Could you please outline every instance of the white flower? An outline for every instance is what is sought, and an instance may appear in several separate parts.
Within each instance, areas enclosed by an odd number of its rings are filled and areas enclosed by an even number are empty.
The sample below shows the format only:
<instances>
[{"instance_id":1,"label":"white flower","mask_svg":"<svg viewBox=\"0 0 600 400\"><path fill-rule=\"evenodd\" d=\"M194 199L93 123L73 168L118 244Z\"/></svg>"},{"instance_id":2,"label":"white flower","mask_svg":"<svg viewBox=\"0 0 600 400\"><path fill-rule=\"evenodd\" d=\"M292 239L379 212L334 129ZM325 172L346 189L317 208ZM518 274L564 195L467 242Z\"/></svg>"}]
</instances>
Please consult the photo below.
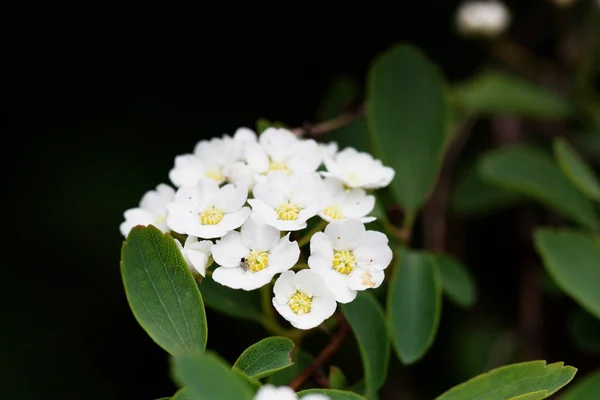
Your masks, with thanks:
<instances>
[{"instance_id":1,"label":"white flower","mask_svg":"<svg viewBox=\"0 0 600 400\"><path fill-rule=\"evenodd\" d=\"M310 173L316 171L322 161L322 153L319 149L318 145L314 140L310 139L305 140L297 137L291 131L281 128L267 128L260 136L257 143L247 142L245 148L244 155L249 167L253 170L256 175L266 174L270 171L282 171L288 174L301 173Z\"/></svg>"},{"instance_id":2,"label":"white flower","mask_svg":"<svg viewBox=\"0 0 600 400\"><path fill-rule=\"evenodd\" d=\"M241 228L241 232L233 231L228 233L213 246L212 250L213 258L220 266L213 271L212 280L234 289L253 290L265 285L277 274L288 270L294 266L298 260L300 252L297 242L289 242L289 233L281 238L278 230L253 218L249 218Z\"/></svg>"},{"instance_id":3,"label":"white flower","mask_svg":"<svg viewBox=\"0 0 600 400\"><path fill-rule=\"evenodd\" d=\"M375 208L375 197L372 195L367 195L365 191L361 189L346 189L343 182L337 178L328 177L323 181L328 190L329 195L324 208L319 214L320 217L329 222L351 218L359 218L361 222L366 223L374 221L377 218L370 216L366 216Z\"/></svg>"},{"instance_id":4,"label":"white flower","mask_svg":"<svg viewBox=\"0 0 600 400\"><path fill-rule=\"evenodd\" d=\"M381 232L373 231L366 231L364 225L357 219L349 219L342 221L336 221L328 224L324 231L315 233L310 240L310 255L308 261L310 269L320 274L334 294L337 301L341 303L347 303L355 299L358 290L362 290L379 287L384 280L384 270L390 263L392 259L392 252L388 244L387 236Z\"/></svg>"},{"instance_id":5,"label":"white flower","mask_svg":"<svg viewBox=\"0 0 600 400\"><path fill-rule=\"evenodd\" d=\"M316 173L310 174L296 174L289 176L281 171L274 171L268 174L265 181L256 183L253 189L254 198L247 201L252 207L252 212L266 223L282 231L294 231L306 228L306 221L318 213L323 207L323 197L326 192L322 179Z\"/></svg>"},{"instance_id":6,"label":"white flower","mask_svg":"<svg viewBox=\"0 0 600 400\"><path fill-rule=\"evenodd\" d=\"M245 148L248 144L252 144L257 143L258 139L256 133L252 130L246 127L241 127L236 130L233 136L233 147L234 155L236 160L245 160Z\"/></svg>"},{"instance_id":7,"label":"white flower","mask_svg":"<svg viewBox=\"0 0 600 400\"><path fill-rule=\"evenodd\" d=\"M341 151L334 157L328 157L324 161L327 171L322 173L325 176L332 176L341 180L350 188L377 189L389 185L395 174L393 169L383 165L381 161L373 158L370 154L363 152L359 152L355 149L350 147Z\"/></svg>"},{"instance_id":8,"label":"white flower","mask_svg":"<svg viewBox=\"0 0 600 400\"><path fill-rule=\"evenodd\" d=\"M333 158L337 154L338 150L338 146L337 142L333 141L326 143L319 143L320 150L321 150L323 155L323 159L328 158L326 157Z\"/></svg>"},{"instance_id":9,"label":"white flower","mask_svg":"<svg viewBox=\"0 0 600 400\"><path fill-rule=\"evenodd\" d=\"M224 172L227 177L228 181L238 186L242 186L247 187L249 191L252 189L255 183L255 174L253 170L248 166L248 164L242 161L237 161L225 168Z\"/></svg>"},{"instance_id":10,"label":"white flower","mask_svg":"<svg viewBox=\"0 0 600 400\"><path fill-rule=\"evenodd\" d=\"M308 269L304 269L296 273L292 271L287 271L280 275L276 282L273 289L274 293L273 304L276 310L295 327L299 329L310 329L319 325L328 318L332 316L337 306L334 295L329 289L324 281L318 273Z\"/></svg>"},{"instance_id":11,"label":"white flower","mask_svg":"<svg viewBox=\"0 0 600 400\"><path fill-rule=\"evenodd\" d=\"M224 171L226 167L236 161L236 143L231 137L225 136L221 138L214 138L209 141L201 141L197 143L194 150L194 154L188 154L180 155L175 158L175 167L169 171L169 177L175 186L180 187L194 185L203 178L209 178L220 184L224 182L226 178Z\"/></svg>"},{"instance_id":12,"label":"white flower","mask_svg":"<svg viewBox=\"0 0 600 400\"><path fill-rule=\"evenodd\" d=\"M457 25L460 32L465 35L479 35L491 37L499 35L506 30L510 22L510 14L508 9L503 2L492 0L484 0L482 1L468 1L462 4L459 8L456 15Z\"/></svg>"},{"instance_id":13,"label":"white flower","mask_svg":"<svg viewBox=\"0 0 600 400\"><path fill-rule=\"evenodd\" d=\"M195 186L183 186L177 190L174 201L167 205L169 213L167 220L168 227L177 232L208 239L222 237L228 232L241 226L245 221L250 213L250 209L244 206L247 196L247 189L230 184L220 187L214 180L203 178Z\"/></svg>"},{"instance_id":14,"label":"white flower","mask_svg":"<svg viewBox=\"0 0 600 400\"><path fill-rule=\"evenodd\" d=\"M277 387L271 384L265 384L258 390L253 400L298 400L297 396L293 389L287 386L283 386ZM309 394L301 397L300 400L331 400L330 397L322 394Z\"/></svg>"},{"instance_id":15,"label":"white flower","mask_svg":"<svg viewBox=\"0 0 600 400\"><path fill-rule=\"evenodd\" d=\"M124 213L125 221L120 226L120 231L126 238L133 226L140 225L153 225L163 232L168 232L169 229L166 223L167 217L167 210L166 205L175 199L175 190L171 187L165 184L159 184L154 191L149 191L144 194L139 204L138 208L127 209Z\"/></svg>"},{"instance_id":16,"label":"white flower","mask_svg":"<svg viewBox=\"0 0 600 400\"><path fill-rule=\"evenodd\" d=\"M197 237L189 235L186 239L185 244L182 246L178 240L175 241L185 260L189 268L193 272L195 271L204 277L206 272L206 269L211 252L212 242L208 240L198 241Z\"/></svg>"}]
</instances>

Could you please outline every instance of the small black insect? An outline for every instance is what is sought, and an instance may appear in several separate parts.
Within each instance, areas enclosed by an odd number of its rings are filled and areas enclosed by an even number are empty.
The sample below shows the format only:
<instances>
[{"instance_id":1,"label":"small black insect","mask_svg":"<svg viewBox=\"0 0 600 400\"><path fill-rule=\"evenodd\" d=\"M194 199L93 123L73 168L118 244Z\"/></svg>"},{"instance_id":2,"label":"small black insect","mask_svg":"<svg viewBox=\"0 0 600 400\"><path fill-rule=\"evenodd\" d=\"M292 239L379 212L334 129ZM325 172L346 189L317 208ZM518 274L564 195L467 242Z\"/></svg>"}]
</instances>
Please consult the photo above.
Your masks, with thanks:
<instances>
[{"instance_id":1,"label":"small black insect","mask_svg":"<svg viewBox=\"0 0 600 400\"><path fill-rule=\"evenodd\" d=\"M248 267L247 262L245 257L242 257L239 263L240 266L245 273L248 269Z\"/></svg>"}]
</instances>

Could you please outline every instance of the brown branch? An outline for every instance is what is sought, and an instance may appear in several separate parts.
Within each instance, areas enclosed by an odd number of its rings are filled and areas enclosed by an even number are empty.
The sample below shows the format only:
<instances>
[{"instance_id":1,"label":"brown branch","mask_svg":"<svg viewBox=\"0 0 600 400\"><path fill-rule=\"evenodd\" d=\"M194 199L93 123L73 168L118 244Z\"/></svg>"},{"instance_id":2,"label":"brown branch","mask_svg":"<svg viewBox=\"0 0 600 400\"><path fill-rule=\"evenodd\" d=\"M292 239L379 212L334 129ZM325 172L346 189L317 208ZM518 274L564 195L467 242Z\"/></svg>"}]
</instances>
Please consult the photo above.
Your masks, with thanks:
<instances>
[{"instance_id":1,"label":"brown branch","mask_svg":"<svg viewBox=\"0 0 600 400\"><path fill-rule=\"evenodd\" d=\"M295 135L300 136L317 137L350 124L353 121L360 116L364 114L365 110L364 105L360 105L353 108L333 119L315 124L306 123L303 127L292 129L292 131Z\"/></svg>"},{"instance_id":2,"label":"brown branch","mask_svg":"<svg viewBox=\"0 0 600 400\"><path fill-rule=\"evenodd\" d=\"M319 354L308 367L299 374L289 385L293 390L298 391L303 384L320 368L331 358L340 347L344 341L350 329L349 325L343 317L340 322L340 327L336 335L333 336L328 344L323 348Z\"/></svg>"},{"instance_id":3,"label":"brown branch","mask_svg":"<svg viewBox=\"0 0 600 400\"><path fill-rule=\"evenodd\" d=\"M446 228L446 204L450 189L451 178L456 164L463 148L466 144L470 135L474 121L473 119L467 119L458 129L446 152L438 181L434 191L431 196L424 210L423 217L423 223L425 247L430 250L441 252L445 250Z\"/></svg>"}]
</instances>

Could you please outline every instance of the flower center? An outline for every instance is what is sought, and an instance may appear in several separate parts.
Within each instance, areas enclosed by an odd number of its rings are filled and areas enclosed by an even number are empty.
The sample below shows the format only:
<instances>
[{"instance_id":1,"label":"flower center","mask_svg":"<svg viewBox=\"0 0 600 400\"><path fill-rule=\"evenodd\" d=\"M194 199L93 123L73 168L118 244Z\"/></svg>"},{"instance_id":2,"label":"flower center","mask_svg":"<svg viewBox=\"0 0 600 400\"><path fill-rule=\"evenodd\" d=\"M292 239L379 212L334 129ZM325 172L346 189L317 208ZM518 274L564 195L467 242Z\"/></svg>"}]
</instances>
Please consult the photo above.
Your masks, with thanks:
<instances>
[{"instance_id":1,"label":"flower center","mask_svg":"<svg viewBox=\"0 0 600 400\"><path fill-rule=\"evenodd\" d=\"M362 274L361 279L361 283L366 286L373 287L373 289L376 285L376 284L372 279L372 275L368 272L366 272Z\"/></svg>"},{"instance_id":2,"label":"flower center","mask_svg":"<svg viewBox=\"0 0 600 400\"><path fill-rule=\"evenodd\" d=\"M338 251L334 251L333 263L332 268L337 272L346 275L353 271L356 265L355 258L351 250L342 250Z\"/></svg>"},{"instance_id":3,"label":"flower center","mask_svg":"<svg viewBox=\"0 0 600 400\"><path fill-rule=\"evenodd\" d=\"M262 270L268 267L269 263L269 256L267 252L263 252L255 250L252 250L246 258L247 269L253 272L257 272Z\"/></svg>"},{"instance_id":4,"label":"flower center","mask_svg":"<svg viewBox=\"0 0 600 400\"><path fill-rule=\"evenodd\" d=\"M211 179L212 179L218 183L224 182L225 178L221 171L217 170L208 170L207 172L206 170L205 176Z\"/></svg>"},{"instance_id":5,"label":"flower center","mask_svg":"<svg viewBox=\"0 0 600 400\"><path fill-rule=\"evenodd\" d=\"M219 223L223 219L224 215L223 211L218 209L213 206L209 206L200 216L200 220L203 225L215 225Z\"/></svg>"},{"instance_id":6,"label":"flower center","mask_svg":"<svg viewBox=\"0 0 600 400\"><path fill-rule=\"evenodd\" d=\"M290 308L295 314L300 315L310 313L312 306L312 302L313 298L309 296L304 293L297 290L290 298L288 304Z\"/></svg>"},{"instance_id":7,"label":"flower center","mask_svg":"<svg viewBox=\"0 0 600 400\"><path fill-rule=\"evenodd\" d=\"M344 218L343 214L342 214L339 206L335 205L328 207L323 210L323 213L329 217L334 220L341 220Z\"/></svg>"},{"instance_id":8,"label":"flower center","mask_svg":"<svg viewBox=\"0 0 600 400\"><path fill-rule=\"evenodd\" d=\"M290 173L291 175L291 171L285 162L281 162L271 161L269 164L269 170L272 171L280 171L284 172L289 175Z\"/></svg>"},{"instance_id":9,"label":"flower center","mask_svg":"<svg viewBox=\"0 0 600 400\"><path fill-rule=\"evenodd\" d=\"M296 220L300 211L301 211L300 207L290 203L288 202L284 203L276 208L275 210L278 216L278 219L287 221Z\"/></svg>"}]
</instances>

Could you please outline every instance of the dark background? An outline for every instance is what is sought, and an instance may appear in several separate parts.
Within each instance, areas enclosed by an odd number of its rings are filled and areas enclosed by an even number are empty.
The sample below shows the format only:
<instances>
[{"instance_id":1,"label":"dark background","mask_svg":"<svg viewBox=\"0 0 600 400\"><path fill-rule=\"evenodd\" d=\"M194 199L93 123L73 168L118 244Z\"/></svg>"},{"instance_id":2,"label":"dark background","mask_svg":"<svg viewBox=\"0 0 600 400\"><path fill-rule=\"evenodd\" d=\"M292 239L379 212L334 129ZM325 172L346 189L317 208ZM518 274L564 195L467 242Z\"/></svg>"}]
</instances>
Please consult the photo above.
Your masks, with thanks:
<instances>
[{"instance_id":1,"label":"dark background","mask_svg":"<svg viewBox=\"0 0 600 400\"><path fill-rule=\"evenodd\" d=\"M97 2L65 3L20 3L3 13L7 42L2 63L7 67L3 105L3 158L5 233L0 290L2 321L0 328L2 399L152 399L170 395L176 390L168 376L167 355L140 329L126 303L119 270L121 238L118 227L125 209L135 207L144 192L167 180L175 155L190 152L198 140L233 132L240 126L253 126L261 116L296 126L312 119L334 76L345 74L362 83L372 57L400 40L421 47L451 82L463 79L488 60L485 42L458 37L453 30L454 1L387 4L300 6L292 3L270 7L201 2L194 9L163 2L157 5ZM489 217L465 221L458 233L471 250L464 257L479 281L483 295L477 309L471 315L445 302L438 339L423 362L406 370L392 361L388 394L403 384L417 398L429 399L478 369L495 341L477 340L495 336L517 323L518 261L524 249L515 234L518 210L509 210ZM511 7L516 16L511 35L542 56L550 51L568 16L552 7L549 1L512 2ZM208 310L209 344L232 362L245 347L264 335L260 328L227 319ZM561 310L572 307L570 300L562 299L556 307L550 302L549 321L555 329L541 355L584 367L598 361L574 356L565 338ZM455 339L469 327L477 327L468 340L483 344L455 357L462 349ZM361 374L359 358L347 363L339 365L353 380Z\"/></svg>"}]
</instances>

